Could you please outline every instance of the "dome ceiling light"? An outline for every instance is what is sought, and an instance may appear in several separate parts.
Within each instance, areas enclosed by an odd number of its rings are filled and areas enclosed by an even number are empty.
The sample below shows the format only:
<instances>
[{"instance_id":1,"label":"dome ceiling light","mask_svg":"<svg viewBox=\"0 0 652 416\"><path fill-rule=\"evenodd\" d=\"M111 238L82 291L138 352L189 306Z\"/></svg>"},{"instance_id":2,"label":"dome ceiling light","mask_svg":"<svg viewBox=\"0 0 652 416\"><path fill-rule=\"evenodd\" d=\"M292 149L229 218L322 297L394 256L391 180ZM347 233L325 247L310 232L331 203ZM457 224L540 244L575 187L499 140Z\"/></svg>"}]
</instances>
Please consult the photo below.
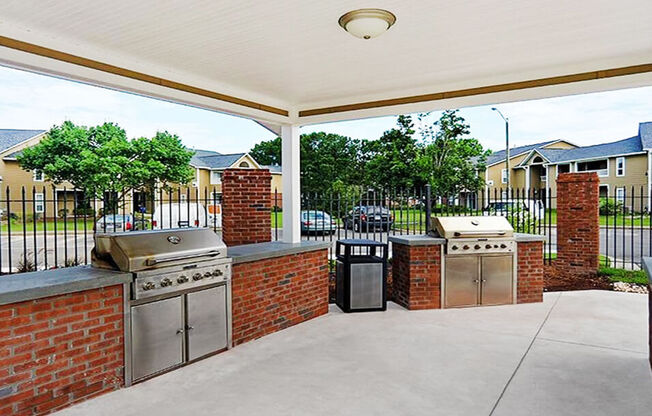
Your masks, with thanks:
<instances>
[{"instance_id":1,"label":"dome ceiling light","mask_svg":"<svg viewBox=\"0 0 652 416\"><path fill-rule=\"evenodd\" d=\"M339 19L339 23L342 28L357 38L368 40L379 36L390 28L396 21L395 15L388 11L380 9L373 9L360 9L351 11L343 15Z\"/></svg>"}]
</instances>

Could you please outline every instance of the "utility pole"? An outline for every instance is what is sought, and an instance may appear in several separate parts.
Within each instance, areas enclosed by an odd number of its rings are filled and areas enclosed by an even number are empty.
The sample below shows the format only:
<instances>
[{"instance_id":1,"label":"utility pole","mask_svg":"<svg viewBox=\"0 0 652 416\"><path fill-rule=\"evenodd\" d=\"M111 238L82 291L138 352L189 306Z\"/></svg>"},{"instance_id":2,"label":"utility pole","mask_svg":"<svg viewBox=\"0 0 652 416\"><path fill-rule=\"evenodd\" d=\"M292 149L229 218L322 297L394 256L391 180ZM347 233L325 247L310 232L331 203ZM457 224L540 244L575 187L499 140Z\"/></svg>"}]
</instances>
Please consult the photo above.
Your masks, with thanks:
<instances>
[{"instance_id":1,"label":"utility pole","mask_svg":"<svg viewBox=\"0 0 652 416\"><path fill-rule=\"evenodd\" d=\"M503 119L505 123L505 136L506 158L505 162L506 172L506 177L507 195L509 198L510 182L510 158L509 135L509 120L496 108L494 107L490 110L496 111Z\"/></svg>"}]
</instances>

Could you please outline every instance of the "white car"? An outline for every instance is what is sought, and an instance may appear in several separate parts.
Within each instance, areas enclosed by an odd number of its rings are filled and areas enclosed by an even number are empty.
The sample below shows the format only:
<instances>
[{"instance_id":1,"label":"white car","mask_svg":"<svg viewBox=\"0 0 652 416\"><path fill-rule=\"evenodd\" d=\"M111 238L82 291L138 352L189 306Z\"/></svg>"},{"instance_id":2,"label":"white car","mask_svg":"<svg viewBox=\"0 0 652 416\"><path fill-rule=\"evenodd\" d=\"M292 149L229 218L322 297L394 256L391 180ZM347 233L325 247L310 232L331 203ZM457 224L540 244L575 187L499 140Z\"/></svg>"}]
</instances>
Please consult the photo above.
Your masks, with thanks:
<instances>
[{"instance_id":1,"label":"white car","mask_svg":"<svg viewBox=\"0 0 652 416\"><path fill-rule=\"evenodd\" d=\"M527 200L503 200L493 201L488 204L483 211L483 215L499 215L504 216L514 212L528 212L536 220L542 220L545 216L545 208L542 201L538 200Z\"/></svg>"},{"instance_id":2,"label":"white car","mask_svg":"<svg viewBox=\"0 0 652 416\"><path fill-rule=\"evenodd\" d=\"M203 204L192 202L182 202L180 203L165 203L160 206L156 206L152 219L152 229L182 228L191 227L211 227L213 223L212 216L208 222L206 209ZM220 224L221 222L221 214L220 216Z\"/></svg>"}]
</instances>

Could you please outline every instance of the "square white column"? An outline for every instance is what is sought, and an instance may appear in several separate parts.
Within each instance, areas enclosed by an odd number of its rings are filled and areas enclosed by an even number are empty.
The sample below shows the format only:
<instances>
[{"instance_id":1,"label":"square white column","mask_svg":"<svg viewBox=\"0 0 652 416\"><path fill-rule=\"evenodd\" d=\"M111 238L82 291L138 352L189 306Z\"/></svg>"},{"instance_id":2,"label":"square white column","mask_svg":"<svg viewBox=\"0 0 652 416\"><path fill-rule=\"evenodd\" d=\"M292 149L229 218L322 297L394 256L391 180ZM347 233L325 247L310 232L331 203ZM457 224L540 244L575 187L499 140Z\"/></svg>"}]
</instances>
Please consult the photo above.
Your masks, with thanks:
<instances>
[{"instance_id":1,"label":"square white column","mask_svg":"<svg viewBox=\"0 0 652 416\"><path fill-rule=\"evenodd\" d=\"M282 152L282 194L283 242L290 243L297 243L301 241L300 220L300 138L298 125L281 125Z\"/></svg>"}]
</instances>

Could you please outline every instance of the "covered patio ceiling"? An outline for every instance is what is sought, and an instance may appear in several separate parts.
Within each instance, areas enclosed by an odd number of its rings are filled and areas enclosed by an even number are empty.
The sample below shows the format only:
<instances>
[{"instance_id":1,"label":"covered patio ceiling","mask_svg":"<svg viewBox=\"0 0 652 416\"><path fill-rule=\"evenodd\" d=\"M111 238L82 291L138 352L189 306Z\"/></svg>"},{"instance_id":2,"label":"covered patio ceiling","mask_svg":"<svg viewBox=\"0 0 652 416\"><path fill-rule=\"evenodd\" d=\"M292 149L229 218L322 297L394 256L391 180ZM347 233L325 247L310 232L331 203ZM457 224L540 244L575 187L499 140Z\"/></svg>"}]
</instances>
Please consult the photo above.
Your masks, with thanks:
<instances>
[{"instance_id":1,"label":"covered patio ceiling","mask_svg":"<svg viewBox=\"0 0 652 416\"><path fill-rule=\"evenodd\" d=\"M575 0L569 3L550 0L520 0L456 2L438 0L312 1L201 0L188 2L170 0L110 1L11 0L0 3L0 60L2 64L252 118L279 132L282 124L297 125L545 97L648 85L652 85L652 3L648 0ZM396 24L381 37L365 41L349 35L338 24L338 18L347 11L365 7L385 8L397 16Z\"/></svg>"}]
</instances>

